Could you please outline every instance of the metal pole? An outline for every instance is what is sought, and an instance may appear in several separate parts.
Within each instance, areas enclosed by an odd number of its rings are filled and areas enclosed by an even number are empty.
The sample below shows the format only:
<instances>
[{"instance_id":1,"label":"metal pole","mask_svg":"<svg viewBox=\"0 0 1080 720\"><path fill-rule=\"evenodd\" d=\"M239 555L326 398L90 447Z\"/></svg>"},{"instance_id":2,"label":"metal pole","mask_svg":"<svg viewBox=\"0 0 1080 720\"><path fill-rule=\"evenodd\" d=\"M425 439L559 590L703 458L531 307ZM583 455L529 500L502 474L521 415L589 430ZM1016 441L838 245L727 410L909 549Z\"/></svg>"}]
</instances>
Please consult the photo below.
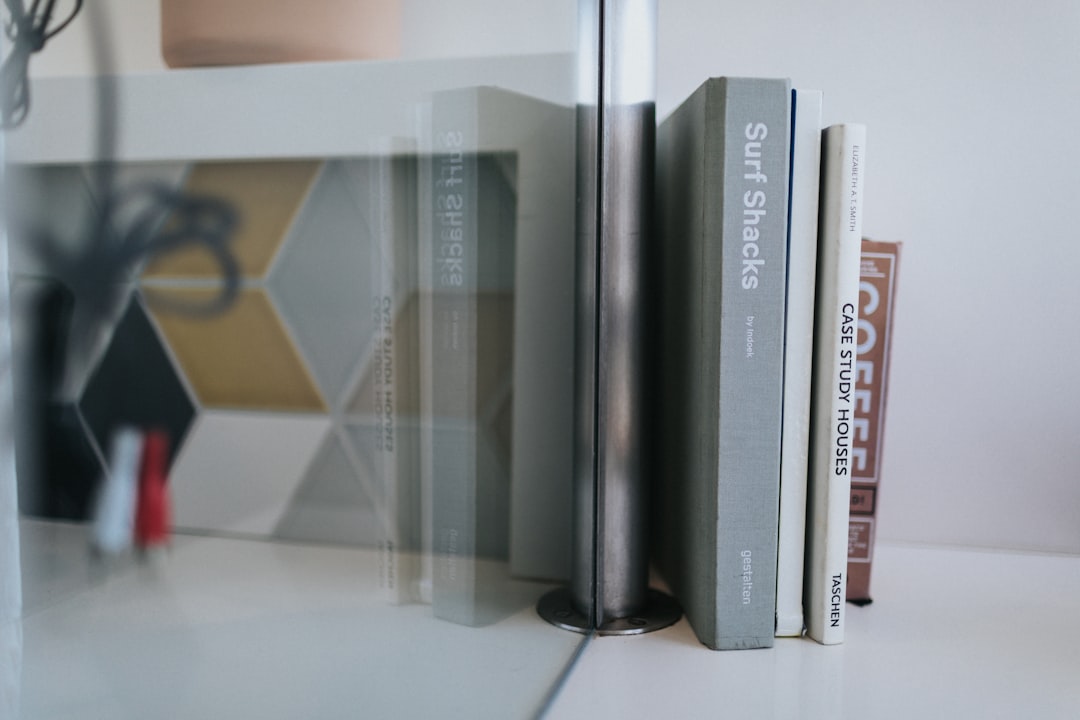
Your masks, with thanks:
<instances>
[{"instance_id":1,"label":"metal pole","mask_svg":"<svg viewBox=\"0 0 1080 720\"><path fill-rule=\"evenodd\" d=\"M648 588L648 446L645 434L646 402L647 259L652 218L655 139L655 42L656 0L583 0L580 4L580 65L595 69L595 80L582 71L578 115L578 296L577 300L574 537L574 562L571 588L546 595L538 608L544 617L567 629L614 634L642 633L669 625L681 616L677 605L670 597Z\"/></svg>"}]
</instances>

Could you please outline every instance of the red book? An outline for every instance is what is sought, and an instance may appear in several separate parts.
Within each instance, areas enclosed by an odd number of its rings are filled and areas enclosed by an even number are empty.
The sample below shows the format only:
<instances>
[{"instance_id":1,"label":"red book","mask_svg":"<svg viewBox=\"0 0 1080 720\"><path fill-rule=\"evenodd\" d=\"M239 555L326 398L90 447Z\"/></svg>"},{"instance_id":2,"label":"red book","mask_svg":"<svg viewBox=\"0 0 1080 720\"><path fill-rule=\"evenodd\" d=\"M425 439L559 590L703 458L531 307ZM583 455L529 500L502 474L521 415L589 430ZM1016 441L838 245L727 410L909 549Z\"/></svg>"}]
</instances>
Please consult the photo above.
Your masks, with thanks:
<instances>
[{"instance_id":1,"label":"red book","mask_svg":"<svg viewBox=\"0 0 1080 720\"><path fill-rule=\"evenodd\" d=\"M863 240L861 254L859 316L858 322L855 407L848 547L848 578L846 600L857 603L870 603L870 580L881 470L888 374L900 244L893 242L879 242Z\"/></svg>"},{"instance_id":2,"label":"red book","mask_svg":"<svg viewBox=\"0 0 1080 720\"><path fill-rule=\"evenodd\" d=\"M166 481L169 440L167 433L161 430L147 431L144 442L140 474L135 522L135 545L141 549L164 545L168 543L171 525L171 511Z\"/></svg>"}]
</instances>

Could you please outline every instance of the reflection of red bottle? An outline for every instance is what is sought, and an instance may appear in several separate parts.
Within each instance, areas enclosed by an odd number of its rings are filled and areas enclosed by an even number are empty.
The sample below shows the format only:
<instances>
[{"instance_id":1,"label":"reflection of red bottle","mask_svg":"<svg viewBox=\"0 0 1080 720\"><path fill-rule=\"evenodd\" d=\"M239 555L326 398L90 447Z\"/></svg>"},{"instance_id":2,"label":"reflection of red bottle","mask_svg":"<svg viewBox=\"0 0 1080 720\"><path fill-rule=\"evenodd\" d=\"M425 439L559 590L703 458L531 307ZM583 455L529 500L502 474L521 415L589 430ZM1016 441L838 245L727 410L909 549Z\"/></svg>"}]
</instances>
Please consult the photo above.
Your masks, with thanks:
<instances>
[{"instance_id":1,"label":"reflection of red bottle","mask_svg":"<svg viewBox=\"0 0 1080 720\"><path fill-rule=\"evenodd\" d=\"M135 521L135 545L141 549L168 544L171 523L169 498L166 483L166 469L169 441L167 433L160 430L153 430L146 433L144 443L139 483L138 500Z\"/></svg>"}]
</instances>

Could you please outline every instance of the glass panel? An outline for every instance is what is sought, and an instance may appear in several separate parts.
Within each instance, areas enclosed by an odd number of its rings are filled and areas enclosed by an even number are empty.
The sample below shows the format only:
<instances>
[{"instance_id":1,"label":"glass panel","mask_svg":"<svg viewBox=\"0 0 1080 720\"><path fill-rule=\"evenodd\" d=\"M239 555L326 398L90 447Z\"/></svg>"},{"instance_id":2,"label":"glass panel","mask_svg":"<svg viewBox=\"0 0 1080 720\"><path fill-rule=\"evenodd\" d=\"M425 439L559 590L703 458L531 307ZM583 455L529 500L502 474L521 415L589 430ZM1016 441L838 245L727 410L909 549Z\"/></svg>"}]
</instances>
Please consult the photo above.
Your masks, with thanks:
<instances>
[{"instance_id":1,"label":"glass panel","mask_svg":"<svg viewBox=\"0 0 1080 720\"><path fill-rule=\"evenodd\" d=\"M577 50L578 4L489 1L164 2L157 13L114 4L113 16L88 6L68 29L70 44L45 47L25 123L5 136L6 257L12 348L2 379L13 379L14 416L4 411L0 440L14 444L17 471L0 469L0 717L40 718L533 716L542 706L585 639L545 623L534 610L539 597L570 579L574 406L575 214L578 193L576 118L579 77L595 78L598 60Z\"/></svg>"}]
</instances>

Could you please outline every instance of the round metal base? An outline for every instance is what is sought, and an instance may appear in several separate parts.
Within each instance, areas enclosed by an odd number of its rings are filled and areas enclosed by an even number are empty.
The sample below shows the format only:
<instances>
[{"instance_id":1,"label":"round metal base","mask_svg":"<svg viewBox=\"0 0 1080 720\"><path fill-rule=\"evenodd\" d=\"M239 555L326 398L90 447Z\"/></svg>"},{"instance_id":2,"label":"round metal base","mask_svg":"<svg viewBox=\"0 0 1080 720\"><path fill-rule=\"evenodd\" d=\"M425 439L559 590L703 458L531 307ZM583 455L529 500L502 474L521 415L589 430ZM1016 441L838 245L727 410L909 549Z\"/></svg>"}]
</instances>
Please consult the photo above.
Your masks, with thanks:
<instances>
[{"instance_id":1,"label":"round metal base","mask_svg":"<svg viewBox=\"0 0 1080 720\"><path fill-rule=\"evenodd\" d=\"M641 613L627 617L610 620L594 630L601 636L644 634L667 627L675 623L682 615L681 607L673 597L654 589L649 589L646 608ZM589 622L588 617L577 611L573 605L571 591L567 588L559 588L544 595L538 603L537 612L544 619L554 625L563 629L585 634L594 631Z\"/></svg>"}]
</instances>

